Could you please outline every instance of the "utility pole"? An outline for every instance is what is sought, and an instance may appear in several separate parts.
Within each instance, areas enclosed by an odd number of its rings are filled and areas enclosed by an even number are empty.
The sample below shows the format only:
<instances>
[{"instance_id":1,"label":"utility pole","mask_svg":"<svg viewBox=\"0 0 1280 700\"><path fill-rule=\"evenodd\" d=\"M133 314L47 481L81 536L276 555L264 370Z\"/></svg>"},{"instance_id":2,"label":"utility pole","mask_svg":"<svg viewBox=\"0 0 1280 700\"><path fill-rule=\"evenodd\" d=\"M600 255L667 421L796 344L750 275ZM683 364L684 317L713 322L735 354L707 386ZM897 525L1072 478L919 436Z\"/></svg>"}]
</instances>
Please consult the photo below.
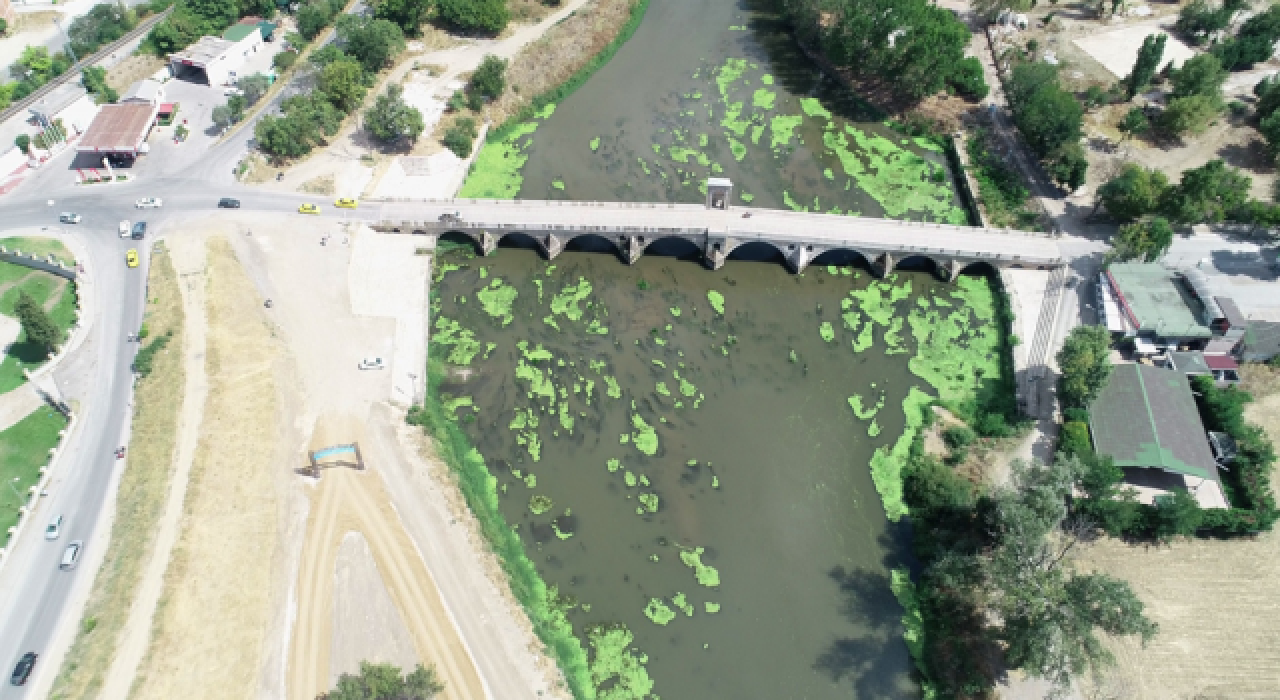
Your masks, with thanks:
<instances>
[{"instance_id":1,"label":"utility pole","mask_svg":"<svg viewBox=\"0 0 1280 700\"><path fill-rule=\"evenodd\" d=\"M65 47L73 62L73 66L79 62L73 50L69 36L62 27L59 20L55 18L54 21L55 24L66 40Z\"/></svg>"}]
</instances>

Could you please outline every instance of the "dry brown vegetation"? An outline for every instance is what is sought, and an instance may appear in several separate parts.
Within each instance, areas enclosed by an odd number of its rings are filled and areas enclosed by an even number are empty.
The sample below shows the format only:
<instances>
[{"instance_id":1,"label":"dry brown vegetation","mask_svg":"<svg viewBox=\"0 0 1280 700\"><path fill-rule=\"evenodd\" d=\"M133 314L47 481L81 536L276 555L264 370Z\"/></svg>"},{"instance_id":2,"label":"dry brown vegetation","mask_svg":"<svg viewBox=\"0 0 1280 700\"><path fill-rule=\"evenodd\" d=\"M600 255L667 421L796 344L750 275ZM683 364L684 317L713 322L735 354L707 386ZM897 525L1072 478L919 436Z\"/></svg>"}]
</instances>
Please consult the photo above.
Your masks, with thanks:
<instances>
[{"instance_id":1,"label":"dry brown vegetation","mask_svg":"<svg viewBox=\"0 0 1280 700\"><path fill-rule=\"evenodd\" d=\"M298 187L298 191L306 193L326 195L333 195L336 190L336 177L333 175L323 175L304 182Z\"/></svg>"},{"instance_id":2,"label":"dry brown vegetation","mask_svg":"<svg viewBox=\"0 0 1280 700\"><path fill-rule=\"evenodd\" d=\"M176 271L168 253L153 252L149 270L146 322L154 338L173 331L167 349L155 357L152 373L137 384L129 453L117 496L115 517L108 550L94 584L77 637L55 683L52 698L86 698L97 697L135 596L135 590L150 554L172 475L177 428L185 379L181 350L184 340L184 318Z\"/></svg>"},{"instance_id":3,"label":"dry brown vegetation","mask_svg":"<svg viewBox=\"0 0 1280 700\"><path fill-rule=\"evenodd\" d=\"M1159 635L1144 649L1130 639L1112 643L1119 666L1099 685L1100 696L1141 700L1167 700L1199 698L1280 698L1280 586L1280 532L1233 540L1193 539L1176 541L1166 546L1129 544L1107 538L1085 549L1079 559L1082 568L1094 568L1130 582L1146 606L1149 617L1160 625ZM1280 373L1264 366L1246 366L1247 387L1257 398L1246 410L1246 417L1265 428L1272 441L1280 445ZM1272 488L1280 487L1280 475L1272 474Z\"/></svg>"},{"instance_id":4,"label":"dry brown vegetation","mask_svg":"<svg viewBox=\"0 0 1280 700\"><path fill-rule=\"evenodd\" d=\"M139 53L127 57L108 69L107 76L107 84L118 91L123 92L135 82L149 77L165 65L163 58L152 55Z\"/></svg>"},{"instance_id":5,"label":"dry brown vegetation","mask_svg":"<svg viewBox=\"0 0 1280 700\"><path fill-rule=\"evenodd\" d=\"M271 576L277 529L276 446L279 424L275 368L281 345L262 313L262 302L226 240L214 237L208 246L208 336L206 364L209 392L184 507L182 530L166 575L165 590L157 610L149 652L140 669L132 696L144 699L248 698L255 695L270 609Z\"/></svg>"}]
</instances>

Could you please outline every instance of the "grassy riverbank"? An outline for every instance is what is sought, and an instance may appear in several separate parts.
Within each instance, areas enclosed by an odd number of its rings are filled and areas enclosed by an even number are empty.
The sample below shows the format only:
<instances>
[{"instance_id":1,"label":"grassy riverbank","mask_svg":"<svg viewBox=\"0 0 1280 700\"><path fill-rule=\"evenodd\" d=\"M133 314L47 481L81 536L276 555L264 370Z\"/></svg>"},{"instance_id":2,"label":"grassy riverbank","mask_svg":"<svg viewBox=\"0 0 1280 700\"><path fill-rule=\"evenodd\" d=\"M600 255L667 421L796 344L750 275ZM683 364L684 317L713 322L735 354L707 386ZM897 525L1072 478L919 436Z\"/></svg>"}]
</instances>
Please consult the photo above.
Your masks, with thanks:
<instances>
[{"instance_id":1,"label":"grassy riverbank","mask_svg":"<svg viewBox=\"0 0 1280 700\"><path fill-rule=\"evenodd\" d=\"M178 422L186 376L182 362L184 317L177 275L168 253L152 254L148 282L148 302L145 321L153 339L143 349L161 341L171 350L154 354L151 373L137 382L128 462L121 478L110 542L101 568L97 576L75 640L53 688L52 698L97 698L134 599L134 593L153 547L157 523L162 513L172 472Z\"/></svg>"}]
</instances>

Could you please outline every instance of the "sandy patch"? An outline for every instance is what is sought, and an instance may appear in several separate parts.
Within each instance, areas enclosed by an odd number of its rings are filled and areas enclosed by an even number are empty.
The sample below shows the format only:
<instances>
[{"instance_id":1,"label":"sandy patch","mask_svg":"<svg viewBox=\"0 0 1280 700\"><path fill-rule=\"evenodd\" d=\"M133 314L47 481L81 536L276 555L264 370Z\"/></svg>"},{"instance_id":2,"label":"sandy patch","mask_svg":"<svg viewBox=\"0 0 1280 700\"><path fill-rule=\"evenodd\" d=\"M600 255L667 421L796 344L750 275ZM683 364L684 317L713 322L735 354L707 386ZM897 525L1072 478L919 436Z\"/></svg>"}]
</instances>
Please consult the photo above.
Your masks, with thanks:
<instances>
[{"instance_id":1,"label":"sandy patch","mask_svg":"<svg viewBox=\"0 0 1280 700\"><path fill-rule=\"evenodd\" d=\"M1147 36L1163 33L1167 35L1163 56L1161 62L1161 69L1171 61L1176 67L1195 55L1194 51L1165 28L1151 25L1126 27L1075 39L1073 43L1101 64L1118 79L1123 78L1131 72L1142 44Z\"/></svg>"},{"instance_id":2,"label":"sandy patch","mask_svg":"<svg viewBox=\"0 0 1280 700\"><path fill-rule=\"evenodd\" d=\"M340 675L345 673L358 674L361 661L395 664L403 669L413 668L418 662L411 635L396 607L379 572L367 540L361 533L352 531L344 535L336 556L333 595L333 631L330 655L330 686L335 685Z\"/></svg>"}]
</instances>

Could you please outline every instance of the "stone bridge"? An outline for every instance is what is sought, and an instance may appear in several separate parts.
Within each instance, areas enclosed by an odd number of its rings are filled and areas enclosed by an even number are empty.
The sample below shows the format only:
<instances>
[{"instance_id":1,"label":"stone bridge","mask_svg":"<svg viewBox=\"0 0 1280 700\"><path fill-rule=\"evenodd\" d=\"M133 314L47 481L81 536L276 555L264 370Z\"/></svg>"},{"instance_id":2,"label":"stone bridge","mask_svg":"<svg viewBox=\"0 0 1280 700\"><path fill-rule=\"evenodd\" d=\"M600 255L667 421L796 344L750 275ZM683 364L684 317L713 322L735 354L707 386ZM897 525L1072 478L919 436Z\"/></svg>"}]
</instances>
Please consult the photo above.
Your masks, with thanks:
<instances>
[{"instance_id":1,"label":"stone bridge","mask_svg":"<svg viewBox=\"0 0 1280 700\"><path fill-rule=\"evenodd\" d=\"M717 269L738 250L750 244L763 244L779 252L793 272L799 273L825 253L841 252L862 257L877 274L886 275L904 261L932 263L939 276L952 281L969 266L985 262L993 267L1052 268L1065 264L1055 240L1049 235L1009 230L763 209L712 209L700 205L547 201L362 199L362 209L378 208L372 228L379 231L437 237L449 233L467 236L487 256L508 236L528 236L551 260L580 238L598 248L606 240L627 263L634 263L653 244L678 238L697 248L710 268Z\"/></svg>"}]
</instances>

